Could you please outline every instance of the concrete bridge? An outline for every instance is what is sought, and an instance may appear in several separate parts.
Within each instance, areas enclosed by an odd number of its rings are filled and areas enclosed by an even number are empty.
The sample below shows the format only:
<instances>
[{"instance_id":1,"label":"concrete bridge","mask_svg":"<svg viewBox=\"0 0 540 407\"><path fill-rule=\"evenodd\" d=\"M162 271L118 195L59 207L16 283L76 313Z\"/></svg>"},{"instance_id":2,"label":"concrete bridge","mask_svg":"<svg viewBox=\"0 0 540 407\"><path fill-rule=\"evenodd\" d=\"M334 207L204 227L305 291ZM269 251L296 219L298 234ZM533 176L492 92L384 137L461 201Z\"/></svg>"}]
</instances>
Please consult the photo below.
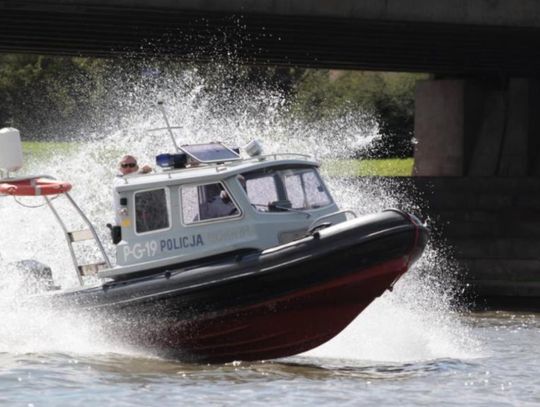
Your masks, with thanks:
<instances>
[{"instance_id":1,"label":"concrete bridge","mask_svg":"<svg viewBox=\"0 0 540 407\"><path fill-rule=\"evenodd\" d=\"M185 58L213 58L232 53L240 59L249 63L288 64L317 67L411 71L460 74L487 73L521 75L534 75L540 70L540 4L535 0L227 0L0 0L0 51L17 51L79 55L108 55L118 53L166 53Z\"/></svg>"},{"instance_id":2,"label":"concrete bridge","mask_svg":"<svg viewBox=\"0 0 540 407\"><path fill-rule=\"evenodd\" d=\"M500 303L509 302L540 306L540 78L540 1L535 0L143 0L0 0L0 51L92 56L167 54L183 59L213 60L232 56L242 63L296 65L305 67L430 72L434 78L417 84L415 136L418 141L415 153L415 179L406 180L425 192L426 209L447 226L445 236L454 245L458 259L469 268L468 279L481 297Z\"/></svg>"}]
</instances>

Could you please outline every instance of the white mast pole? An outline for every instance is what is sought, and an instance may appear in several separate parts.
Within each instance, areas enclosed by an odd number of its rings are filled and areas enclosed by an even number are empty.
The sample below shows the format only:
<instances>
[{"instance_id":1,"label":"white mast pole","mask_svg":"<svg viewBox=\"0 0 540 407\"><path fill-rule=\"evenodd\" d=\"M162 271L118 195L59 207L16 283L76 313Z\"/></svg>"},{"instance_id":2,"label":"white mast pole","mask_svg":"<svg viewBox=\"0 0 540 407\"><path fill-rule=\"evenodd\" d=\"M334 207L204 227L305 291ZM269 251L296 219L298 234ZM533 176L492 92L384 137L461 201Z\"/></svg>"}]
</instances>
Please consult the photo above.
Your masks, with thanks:
<instances>
[{"instance_id":1,"label":"white mast pole","mask_svg":"<svg viewBox=\"0 0 540 407\"><path fill-rule=\"evenodd\" d=\"M158 106L162 113L166 124L166 127L169 133L177 152L181 151L177 143L171 126L170 125L167 115L165 110L163 101L158 101Z\"/></svg>"}]
</instances>

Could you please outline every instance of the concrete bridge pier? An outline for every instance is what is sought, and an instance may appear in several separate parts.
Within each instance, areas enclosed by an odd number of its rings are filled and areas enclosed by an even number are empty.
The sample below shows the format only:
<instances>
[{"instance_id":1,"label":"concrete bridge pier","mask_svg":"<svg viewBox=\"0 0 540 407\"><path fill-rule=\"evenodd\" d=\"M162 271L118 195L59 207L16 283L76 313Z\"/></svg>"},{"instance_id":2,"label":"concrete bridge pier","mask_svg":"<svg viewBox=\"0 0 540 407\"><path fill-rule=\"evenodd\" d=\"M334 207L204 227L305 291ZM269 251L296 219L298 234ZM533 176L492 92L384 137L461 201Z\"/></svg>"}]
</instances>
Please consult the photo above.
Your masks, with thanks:
<instances>
[{"instance_id":1,"label":"concrete bridge pier","mask_svg":"<svg viewBox=\"0 0 540 407\"><path fill-rule=\"evenodd\" d=\"M415 135L418 142L415 152L415 176L540 176L540 92L539 80L535 78L509 78L504 80L488 79L447 79L420 81L417 86L416 101Z\"/></svg>"},{"instance_id":2,"label":"concrete bridge pier","mask_svg":"<svg viewBox=\"0 0 540 407\"><path fill-rule=\"evenodd\" d=\"M466 279L479 297L479 304L514 305L522 307L540 307L540 177L540 81L536 78L516 78L503 79L433 79L419 82L416 89L415 152L414 182L418 189L422 190L427 201L427 210L443 228L444 235L455 249L456 258L465 267Z\"/></svg>"}]
</instances>

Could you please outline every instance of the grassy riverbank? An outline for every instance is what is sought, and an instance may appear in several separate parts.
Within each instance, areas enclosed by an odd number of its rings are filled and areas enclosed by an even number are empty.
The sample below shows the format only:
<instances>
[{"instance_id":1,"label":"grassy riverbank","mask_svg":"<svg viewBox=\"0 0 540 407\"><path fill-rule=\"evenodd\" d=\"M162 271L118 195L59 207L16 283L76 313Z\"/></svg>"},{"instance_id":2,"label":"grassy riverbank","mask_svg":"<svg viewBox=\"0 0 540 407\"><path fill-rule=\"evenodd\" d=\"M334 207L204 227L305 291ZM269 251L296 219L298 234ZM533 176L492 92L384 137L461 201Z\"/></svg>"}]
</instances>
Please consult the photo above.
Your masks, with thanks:
<instances>
[{"instance_id":1,"label":"grassy riverbank","mask_svg":"<svg viewBox=\"0 0 540 407\"><path fill-rule=\"evenodd\" d=\"M66 153L78 147L74 143L66 142L33 141L26 141L22 142L23 154L25 161L31 162L35 160L40 160L45 159L49 156L54 155L60 153Z\"/></svg>"},{"instance_id":2,"label":"grassy riverbank","mask_svg":"<svg viewBox=\"0 0 540 407\"><path fill-rule=\"evenodd\" d=\"M322 170L330 176L411 176L414 162L414 158L408 158L404 159L367 159L357 160L353 159L345 160L336 160L323 163Z\"/></svg>"},{"instance_id":3,"label":"grassy riverbank","mask_svg":"<svg viewBox=\"0 0 540 407\"><path fill-rule=\"evenodd\" d=\"M406 159L369 159L357 160L353 159L328 161L323 163L322 171L329 176L411 176L414 161L411 157ZM55 155L59 153L67 153L79 147L77 143L63 142L36 142L23 142L23 149L25 161L30 162L37 160L47 159L48 156Z\"/></svg>"}]
</instances>

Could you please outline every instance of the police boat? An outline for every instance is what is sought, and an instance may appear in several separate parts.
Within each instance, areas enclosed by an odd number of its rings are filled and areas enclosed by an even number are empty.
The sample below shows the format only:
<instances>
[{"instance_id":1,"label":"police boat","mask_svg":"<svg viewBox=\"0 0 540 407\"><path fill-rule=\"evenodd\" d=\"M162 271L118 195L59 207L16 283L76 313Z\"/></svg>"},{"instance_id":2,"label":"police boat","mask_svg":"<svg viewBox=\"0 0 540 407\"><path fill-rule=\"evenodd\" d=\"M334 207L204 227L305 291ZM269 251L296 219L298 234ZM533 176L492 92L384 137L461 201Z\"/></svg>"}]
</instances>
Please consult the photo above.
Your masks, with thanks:
<instances>
[{"instance_id":1,"label":"police boat","mask_svg":"<svg viewBox=\"0 0 540 407\"><path fill-rule=\"evenodd\" d=\"M318 163L308 156L299 154L263 154L260 143L253 141L240 151L218 143L178 146L172 154L159 154L156 159L161 172L123 176L114 182L115 225L109 225L116 252L116 263L112 263L92 224L70 195L71 184L48 177L13 177L13 172L21 167L22 157L19 132L14 129L0 130L0 195L37 195L48 205L64 231L80 287L63 290L53 283L44 285L51 288L34 296L62 310L73 309L104 325L102 331L113 338L155 354L190 361L219 363L240 360L246 361L279 358L302 353L323 344L338 334L374 300L392 287L423 253L428 237L428 230L415 216L395 209L358 217L352 212L338 207L320 176ZM69 231L54 206L53 196L63 196L72 204L87 225L85 230ZM81 266L73 248L75 242L94 239L102 261Z\"/></svg>"}]
</instances>

